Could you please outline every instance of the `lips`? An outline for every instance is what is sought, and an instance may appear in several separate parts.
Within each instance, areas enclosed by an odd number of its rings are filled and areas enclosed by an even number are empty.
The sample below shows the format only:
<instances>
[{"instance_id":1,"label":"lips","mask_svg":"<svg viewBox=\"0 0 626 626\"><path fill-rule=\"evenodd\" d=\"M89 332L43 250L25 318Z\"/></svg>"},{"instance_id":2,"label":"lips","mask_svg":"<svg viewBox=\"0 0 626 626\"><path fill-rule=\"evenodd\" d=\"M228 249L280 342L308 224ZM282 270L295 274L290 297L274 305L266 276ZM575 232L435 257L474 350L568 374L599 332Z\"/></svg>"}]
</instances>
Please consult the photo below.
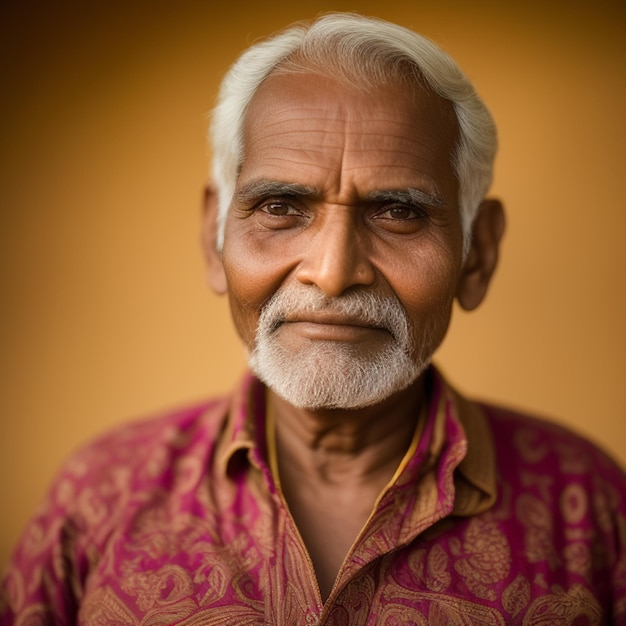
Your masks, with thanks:
<instances>
[{"instance_id":1,"label":"lips","mask_svg":"<svg viewBox=\"0 0 626 626\"><path fill-rule=\"evenodd\" d=\"M348 316L327 311L325 312L300 314L291 314L286 316L280 323L300 323L336 326L349 326L380 330L387 330L383 325L375 324L368 320L364 320L357 316Z\"/></svg>"},{"instance_id":2,"label":"lips","mask_svg":"<svg viewBox=\"0 0 626 626\"><path fill-rule=\"evenodd\" d=\"M310 340L338 342L344 343L357 344L374 340L379 341L382 337L381 333L390 333L387 329L358 317L334 314L330 313L314 314L307 313L306 315L290 315L275 329L287 333L287 337L298 337Z\"/></svg>"}]
</instances>

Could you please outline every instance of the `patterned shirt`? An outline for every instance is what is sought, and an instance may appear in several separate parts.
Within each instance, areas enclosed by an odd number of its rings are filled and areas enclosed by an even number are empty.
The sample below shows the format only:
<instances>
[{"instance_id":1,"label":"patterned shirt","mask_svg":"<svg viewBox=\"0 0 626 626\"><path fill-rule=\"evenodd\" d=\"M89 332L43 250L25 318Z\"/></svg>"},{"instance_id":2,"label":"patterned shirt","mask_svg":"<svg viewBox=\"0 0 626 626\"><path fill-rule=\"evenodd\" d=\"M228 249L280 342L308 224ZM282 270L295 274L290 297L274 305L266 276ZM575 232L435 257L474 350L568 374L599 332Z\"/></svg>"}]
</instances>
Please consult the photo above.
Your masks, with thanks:
<instances>
[{"instance_id":1,"label":"patterned shirt","mask_svg":"<svg viewBox=\"0 0 626 626\"><path fill-rule=\"evenodd\" d=\"M311 561L272 473L265 416L265 387L248 374L234 396L118 429L73 455L62 469L45 502L24 533L2 584L0 624L173 625L359 626L465 624L626 624L626 479L623 472L595 447L561 428L513 412L464 400L433 369L430 373L430 399L413 445L392 481L380 495L371 515L345 559L328 600L322 601Z\"/></svg>"}]
</instances>

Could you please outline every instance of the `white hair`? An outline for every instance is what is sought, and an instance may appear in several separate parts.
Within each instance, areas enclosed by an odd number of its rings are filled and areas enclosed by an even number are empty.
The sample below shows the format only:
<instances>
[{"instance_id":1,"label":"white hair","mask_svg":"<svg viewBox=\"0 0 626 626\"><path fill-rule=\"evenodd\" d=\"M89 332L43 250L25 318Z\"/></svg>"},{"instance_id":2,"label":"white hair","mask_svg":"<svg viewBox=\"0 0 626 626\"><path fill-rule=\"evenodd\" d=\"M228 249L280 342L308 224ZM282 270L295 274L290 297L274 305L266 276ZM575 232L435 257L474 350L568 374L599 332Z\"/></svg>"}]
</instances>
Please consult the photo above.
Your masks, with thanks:
<instances>
[{"instance_id":1,"label":"white hair","mask_svg":"<svg viewBox=\"0 0 626 626\"><path fill-rule=\"evenodd\" d=\"M211 135L213 150L213 179L217 189L219 208L216 248L223 246L225 220L235 190L236 182L243 159L243 129L246 110L257 89L269 75L275 72L290 73L313 70L363 88L400 81L424 81L436 93L453 104L459 127L459 137L452 163L459 185L459 204L464 237L465 253L469 249L472 222L491 184L494 158L497 148L497 134L494 122L488 110L459 66L451 57L430 40L404 27L378 19L353 14L336 13L323 16L309 24L297 24L247 49L232 66L223 80L212 118Z\"/></svg>"}]
</instances>

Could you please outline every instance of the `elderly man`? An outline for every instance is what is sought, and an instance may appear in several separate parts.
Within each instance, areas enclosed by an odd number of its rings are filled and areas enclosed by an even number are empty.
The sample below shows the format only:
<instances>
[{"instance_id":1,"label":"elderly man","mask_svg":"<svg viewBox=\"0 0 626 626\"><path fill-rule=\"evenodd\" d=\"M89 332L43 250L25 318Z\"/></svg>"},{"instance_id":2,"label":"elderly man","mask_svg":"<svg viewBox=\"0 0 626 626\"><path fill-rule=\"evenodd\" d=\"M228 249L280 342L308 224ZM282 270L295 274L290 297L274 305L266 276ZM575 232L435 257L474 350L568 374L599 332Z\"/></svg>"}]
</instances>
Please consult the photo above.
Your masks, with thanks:
<instances>
[{"instance_id":1,"label":"elderly man","mask_svg":"<svg viewBox=\"0 0 626 626\"><path fill-rule=\"evenodd\" d=\"M626 481L622 472L598 450L564 430L500 408L472 403L458 395L429 362L447 330L454 299L467 310L482 302L496 266L504 222L501 203L486 198L496 146L496 132L489 113L455 63L427 39L392 24L340 13L292 28L247 50L226 76L213 117L214 182L207 187L203 240L211 285L219 293L228 294L234 323L249 355L251 371L232 396L130 426L98 440L68 460L44 506L24 534L4 583L3 624L266 624L305 625L626 623Z\"/></svg>"}]
</instances>

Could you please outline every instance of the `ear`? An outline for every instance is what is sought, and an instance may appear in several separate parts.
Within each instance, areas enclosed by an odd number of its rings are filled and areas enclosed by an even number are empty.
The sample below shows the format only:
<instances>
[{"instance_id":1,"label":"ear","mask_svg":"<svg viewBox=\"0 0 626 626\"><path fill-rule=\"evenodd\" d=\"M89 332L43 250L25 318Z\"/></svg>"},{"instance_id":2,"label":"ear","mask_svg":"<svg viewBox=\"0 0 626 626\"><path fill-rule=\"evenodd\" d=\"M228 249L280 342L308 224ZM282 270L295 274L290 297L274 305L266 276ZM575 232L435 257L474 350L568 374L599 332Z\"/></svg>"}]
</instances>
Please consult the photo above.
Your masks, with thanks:
<instances>
[{"instance_id":1,"label":"ear","mask_svg":"<svg viewBox=\"0 0 626 626\"><path fill-rule=\"evenodd\" d=\"M207 275L208 283L216 293L222 295L227 292L227 282L220 252L216 248L217 236L217 220L218 210L217 191L212 184L207 184L204 189L202 225L201 239L202 247L207 268Z\"/></svg>"},{"instance_id":2,"label":"ear","mask_svg":"<svg viewBox=\"0 0 626 626\"><path fill-rule=\"evenodd\" d=\"M457 289L456 298L462 308L469 311L475 309L483 300L498 262L500 242L505 230L505 219L503 206L498 199L485 199L481 204L472 226L472 237L470 246Z\"/></svg>"}]
</instances>

